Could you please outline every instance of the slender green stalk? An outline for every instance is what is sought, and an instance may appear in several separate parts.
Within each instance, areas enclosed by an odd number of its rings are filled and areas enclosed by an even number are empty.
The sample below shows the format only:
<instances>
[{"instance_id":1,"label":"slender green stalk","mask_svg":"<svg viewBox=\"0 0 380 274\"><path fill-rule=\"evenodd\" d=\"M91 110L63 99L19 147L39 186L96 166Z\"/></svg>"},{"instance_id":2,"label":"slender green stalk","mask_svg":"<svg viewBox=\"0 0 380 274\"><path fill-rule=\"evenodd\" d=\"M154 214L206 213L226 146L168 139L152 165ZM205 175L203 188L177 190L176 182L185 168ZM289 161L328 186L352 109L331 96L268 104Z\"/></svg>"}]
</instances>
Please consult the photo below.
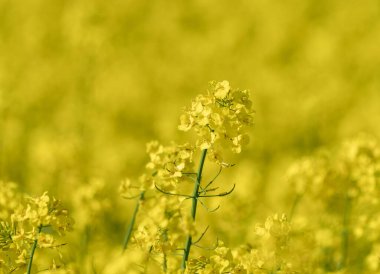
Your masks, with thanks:
<instances>
[{"instance_id":1,"label":"slender green stalk","mask_svg":"<svg viewBox=\"0 0 380 274\"><path fill-rule=\"evenodd\" d=\"M167 256L165 251L163 249L163 273L167 273ZM168 239L167 230L165 230L164 229L163 234L164 241L168 241Z\"/></svg>"},{"instance_id":2,"label":"slender green stalk","mask_svg":"<svg viewBox=\"0 0 380 274\"><path fill-rule=\"evenodd\" d=\"M165 251L163 254L163 272L166 273L167 273L167 257Z\"/></svg>"},{"instance_id":3,"label":"slender green stalk","mask_svg":"<svg viewBox=\"0 0 380 274\"><path fill-rule=\"evenodd\" d=\"M197 174L196 182L194 183L194 187L192 196L192 200L191 215L193 220L195 221L199 192L199 188L200 188L203 169L206 157L207 151L205 148L202 152ZM189 234L187 238L184 250L184 254L182 260L181 269L184 271L186 268L186 264L188 260L192 243L192 236Z\"/></svg>"},{"instance_id":4,"label":"slender green stalk","mask_svg":"<svg viewBox=\"0 0 380 274\"><path fill-rule=\"evenodd\" d=\"M153 246L150 246L145 262L144 266L144 270L143 273L146 274L148 273L148 269L150 257L151 254L153 249Z\"/></svg>"},{"instance_id":5,"label":"slender green stalk","mask_svg":"<svg viewBox=\"0 0 380 274\"><path fill-rule=\"evenodd\" d=\"M128 226L127 231L124 242L123 247L123 252L125 251L127 247L133 231L134 225L139 208L141 201L144 200L145 191L142 191L137 202L133 213L132 218Z\"/></svg>"},{"instance_id":6,"label":"slender green stalk","mask_svg":"<svg viewBox=\"0 0 380 274\"><path fill-rule=\"evenodd\" d=\"M343 218L342 239L342 247L341 245L342 251L342 257L340 265L340 269L345 268L347 264L348 257L349 237L350 224L351 204L351 200L347 193L345 203Z\"/></svg>"},{"instance_id":7,"label":"slender green stalk","mask_svg":"<svg viewBox=\"0 0 380 274\"><path fill-rule=\"evenodd\" d=\"M42 225L41 224L38 228L38 231L35 240L34 240L30 254L30 256L27 268L27 274L30 274L31 272L33 260L36 248L37 248L38 241L38 237L42 229Z\"/></svg>"}]
</instances>

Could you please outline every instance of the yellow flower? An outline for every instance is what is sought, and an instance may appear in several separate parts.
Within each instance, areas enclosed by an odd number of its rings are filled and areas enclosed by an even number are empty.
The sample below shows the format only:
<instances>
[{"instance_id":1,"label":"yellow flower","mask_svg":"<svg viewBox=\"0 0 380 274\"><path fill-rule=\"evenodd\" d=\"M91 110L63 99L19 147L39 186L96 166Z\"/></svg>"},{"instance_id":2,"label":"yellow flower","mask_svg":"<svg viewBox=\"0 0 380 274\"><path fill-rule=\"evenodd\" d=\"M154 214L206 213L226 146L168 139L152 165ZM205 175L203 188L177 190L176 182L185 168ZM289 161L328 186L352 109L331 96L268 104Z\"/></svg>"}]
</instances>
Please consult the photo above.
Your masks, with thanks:
<instances>
[{"instance_id":1,"label":"yellow flower","mask_svg":"<svg viewBox=\"0 0 380 274\"><path fill-rule=\"evenodd\" d=\"M214 95L217 99L222 99L226 98L230 90L230 85L228 81L223 81L219 83L218 82L215 86L215 90Z\"/></svg>"},{"instance_id":2,"label":"yellow flower","mask_svg":"<svg viewBox=\"0 0 380 274\"><path fill-rule=\"evenodd\" d=\"M245 90L237 90L231 89L228 81L211 82L208 94L196 96L189 109L185 109L185 113L181 115L179 129L185 131L192 129L196 132L198 139L196 143L201 150L208 149L212 151L217 150L221 147L229 147L235 153L240 153L243 146L248 145L249 139L245 132L249 127L253 125L253 116L252 103L249 98L249 93ZM219 164L223 161L218 161Z\"/></svg>"}]
</instances>

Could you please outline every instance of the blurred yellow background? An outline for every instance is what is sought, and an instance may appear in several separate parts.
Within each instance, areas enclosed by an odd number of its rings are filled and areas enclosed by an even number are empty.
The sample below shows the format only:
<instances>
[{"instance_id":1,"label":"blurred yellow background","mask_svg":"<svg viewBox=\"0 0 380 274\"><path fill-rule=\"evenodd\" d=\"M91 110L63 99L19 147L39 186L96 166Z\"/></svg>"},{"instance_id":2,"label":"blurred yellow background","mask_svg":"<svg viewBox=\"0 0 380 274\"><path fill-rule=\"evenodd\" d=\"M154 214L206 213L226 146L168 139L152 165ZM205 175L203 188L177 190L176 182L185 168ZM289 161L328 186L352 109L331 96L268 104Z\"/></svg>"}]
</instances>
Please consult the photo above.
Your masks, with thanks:
<instances>
[{"instance_id":1,"label":"blurred yellow background","mask_svg":"<svg viewBox=\"0 0 380 274\"><path fill-rule=\"evenodd\" d=\"M182 107L189 105L191 98L205 90L209 80L229 80L232 86L251 90L256 116L250 147L238 158L236 170L227 175L249 187L252 193L238 187L237 191L252 208L277 209L283 206L275 201L281 196L284 173L293 160L324 146L331 146L362 131L380 136L380 2L376 0L315 0L171 1L112 1L28 0L22 1L0 0L0 179L17 182L23 191L36 195L46 190L68 203L77 188L95 180L105 182L105 195L115 204L120 203L117 191L120 182L124 177L137 177L145 167L145 142L156 139L164 143L183 140L184 134L177 131L178 119ZM121 218L107 215L117 232L114 241L122 237L126 217ZM238 235L225 236L237 241ZM265 210L259 215L266 216Z\"/></svg>"},{"instance_id":2,"label":"blurred yellow background","mask_svg":"<svg viewBox=\"0 0 380 274\"><path fill-rule=\"evenodd\" d=\"M374 0L356 1L210 1L38 1L11 1L1 0L0 5L0 143L1 147L0 172L2 178L17 181L31 191L41 184L61 185L73 180L87 180L92 177L103 177L113 182L122 176L135 174L144 159L144 144L151 139L166 141L179 139L176 127L181 107L188 105L190 98L206 89L208 80L229 80L233 86L251 89L257 114L251 152L246 155L264 166L259 171L266 173L279 158L302 154L322 145L328 144L359 131L368 131L379 134L380 102L380 3Z\"/></svg>"}]
</instances>

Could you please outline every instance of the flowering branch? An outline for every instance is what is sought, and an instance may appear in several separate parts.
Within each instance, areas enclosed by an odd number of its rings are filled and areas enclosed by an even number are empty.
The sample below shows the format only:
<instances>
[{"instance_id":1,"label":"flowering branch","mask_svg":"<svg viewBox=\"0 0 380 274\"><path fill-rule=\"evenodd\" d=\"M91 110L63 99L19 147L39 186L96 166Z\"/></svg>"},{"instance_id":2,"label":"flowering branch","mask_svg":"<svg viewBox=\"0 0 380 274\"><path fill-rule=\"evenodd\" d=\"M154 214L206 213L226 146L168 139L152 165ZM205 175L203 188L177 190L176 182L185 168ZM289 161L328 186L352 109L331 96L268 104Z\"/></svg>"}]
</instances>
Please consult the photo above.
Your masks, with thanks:
<instances>
[{"instance_id":1,"label":"flowering branch","mask_svg":"<svg viewBox=\"0 0 380 274\"><path fill-rule=\"evenodd\" d=\"M152 246L152 253L161 255L162 260L155 262L161 264L164 272L170 272L174 266L168 256L178 255L173 250L181 250L181 269L184 273L186 269L192 271L190 256L191 246L202 247L197 244L204 238L208 228L202 233L199 238L194 240L194 222L196 218L198 203L209 212L214 212L220 207L208 208L203 198L221 197L226 196L233 192L235 185L227 191L222 191L214 183L224 168L234 166L231 164L227 164L224 158L223 149L229 149L235 153L240 153L243 147L248 143L249 139L246 129L253 124L253 115L252 104L247 90L232 89L227 81L210 83L210 88L205 95L199 95L192 102L190 107L185 109L180 119L179 130L185 131L194 130L198 137L194 145L186 143L181 145L173 143L167 147L154 140L147 144L147 152L149 156L149 161L146 166L147 172L139 177L139 186L134 186L129 180L123 181L120 188L123 198L135 198L137 188L141 191L157 190L151 202L147 203L145 213L141 221L142 225L136 233L136 242L141 246ZM209 182L201 183L206 157L218 165L219 169ZM141 198L136 207L129 225L123 248L125 251L132 232ZM182 217L182 201L192 200L190 213L184 221ZM187 183L190 181L193 185L192 193L182 193L181 188L183 182ZM193 154L199 149L201 153L198 169L194 169ZM183 233L186 239L183 249L176 249L178 239ZM163 236L161 231L166 231ZM219 246L217 242L215 248Z\"/></svg>"}]
</instances>

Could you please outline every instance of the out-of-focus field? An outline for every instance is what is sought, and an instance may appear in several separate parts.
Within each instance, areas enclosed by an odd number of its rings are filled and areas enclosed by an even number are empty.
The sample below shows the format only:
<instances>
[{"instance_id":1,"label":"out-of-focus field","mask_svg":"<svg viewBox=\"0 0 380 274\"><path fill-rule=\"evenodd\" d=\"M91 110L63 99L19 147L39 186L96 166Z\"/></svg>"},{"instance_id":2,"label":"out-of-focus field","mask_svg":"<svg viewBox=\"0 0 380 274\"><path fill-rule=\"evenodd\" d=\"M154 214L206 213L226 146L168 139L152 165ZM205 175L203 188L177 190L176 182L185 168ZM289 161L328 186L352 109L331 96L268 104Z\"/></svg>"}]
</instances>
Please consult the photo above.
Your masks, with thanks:
<instances>
[{"instance_id":1,"label":"out-of-focus field","mask_svg":"<svg viewBox=\"0 0 380 274\"><path fill-rule=\"evenodd\" d=\"M251 90L256 114L249 147L232 160L238 164L220 177L221 182L235 181L237 189L230 197L222 200L220 211L200 218L204 224L211 223L210 242L216 233L228 246L235 247L250 241L256 223L264 223L267 216L277 212L289 214L292 206L293 193L286 175L288 169L296 160L325 148L333 151L344 141L362 132L380 137L380 2L375 0L355 1L351 0L229 1L108 1L30 0L20 1L0 0L0 180L16 182L20 191L33 195L40 195L45 191L63 201L75 219L75 225L64 248L64 260L80 273L110 273L109 255L120 251L126 227L135 202L123 200L118 193L119 184L125 177L138 178L146 164L145 143L156 139L163 143L181 142L187 138L177 127L182 107L189 105L191 99L205 90L209 80L229 80L232 86ZM360 266L346 273L379 273L380 265ZM378 236L367 244L366 254L380 244Z\"/></svg>"}]
</instances>

